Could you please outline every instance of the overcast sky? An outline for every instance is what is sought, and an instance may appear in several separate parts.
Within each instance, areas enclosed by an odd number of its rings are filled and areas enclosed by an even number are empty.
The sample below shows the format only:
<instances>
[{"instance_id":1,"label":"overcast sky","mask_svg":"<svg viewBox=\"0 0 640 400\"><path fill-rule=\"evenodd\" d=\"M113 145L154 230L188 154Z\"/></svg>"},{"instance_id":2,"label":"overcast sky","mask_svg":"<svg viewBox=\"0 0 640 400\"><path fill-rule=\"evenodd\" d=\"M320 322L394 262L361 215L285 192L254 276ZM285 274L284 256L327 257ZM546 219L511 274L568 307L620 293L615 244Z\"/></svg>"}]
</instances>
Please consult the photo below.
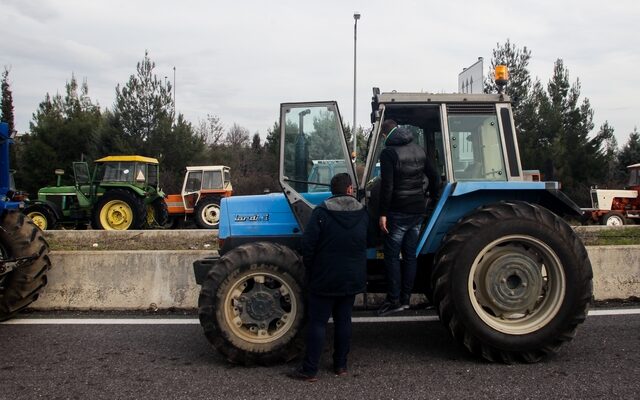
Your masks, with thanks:
<instances>
[{"instance_id":1,"label":"overcast sky","mask_svg":"<svg viewBox=\"0 0 640 400\"><path fill-rule=\"evenodd\" d=\"M337 100L346 123L353 123L353 11L363 14L358 24L357 125L369 126L371 88L375 86L387 91L456 92L458 73L481 57L485 58L485 75L496 43L508 40L532 50L531 74L547 83L556 59L563 58L572 82L579 77L583 96L589 98L594 109L596 129L606 120L610 121L622 146L640 118L640 2L630 0L598 1L406 1L301 1L273 1L57 0L0 0L0 66L9 66L18 132L27 131L33 114L46 94L62 93L72 74L88 81L90 97L104 107L113 107L116 85L126 82L147 49L156 65L156 75L173 81L173 66L176 70L176 107L195 125L208 114L218 115L226 128L236 123L262 135L277 120L280 102L295 101Z\"/></svg>"}]
</instances>

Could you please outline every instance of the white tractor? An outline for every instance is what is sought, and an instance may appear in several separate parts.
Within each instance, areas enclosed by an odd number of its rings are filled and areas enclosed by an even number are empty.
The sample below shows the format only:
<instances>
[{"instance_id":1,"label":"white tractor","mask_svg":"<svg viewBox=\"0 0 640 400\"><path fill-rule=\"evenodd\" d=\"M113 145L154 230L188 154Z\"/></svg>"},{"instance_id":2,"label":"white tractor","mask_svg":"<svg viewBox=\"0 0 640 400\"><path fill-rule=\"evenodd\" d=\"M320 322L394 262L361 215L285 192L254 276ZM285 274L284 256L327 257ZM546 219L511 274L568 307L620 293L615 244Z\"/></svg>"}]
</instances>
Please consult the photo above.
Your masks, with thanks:
<instances>
[{"instance_id":1,"label":"white tractor","mask_svg":"<svg viewBox=\"0 0 640 400\"><path fill-rule=\"evenodd\" d=\"M609 226L621 226L633 221L640 220L640 162L627 167L630 173L629 183L627 189L605 189L591 188L592 209L586 210L592 221Z\"/></svg>"}]
</instances>

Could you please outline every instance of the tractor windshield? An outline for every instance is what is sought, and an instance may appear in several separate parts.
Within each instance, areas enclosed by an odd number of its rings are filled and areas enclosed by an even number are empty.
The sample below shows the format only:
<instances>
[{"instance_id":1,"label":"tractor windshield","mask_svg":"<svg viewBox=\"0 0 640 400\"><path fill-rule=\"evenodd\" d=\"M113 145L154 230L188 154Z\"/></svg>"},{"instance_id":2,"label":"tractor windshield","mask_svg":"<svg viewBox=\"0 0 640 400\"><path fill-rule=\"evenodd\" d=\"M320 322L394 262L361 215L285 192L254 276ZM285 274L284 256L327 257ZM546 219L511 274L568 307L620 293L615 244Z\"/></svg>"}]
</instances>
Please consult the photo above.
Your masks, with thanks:
<instances>
[{"instance_id":1,"label":"tractor windshield","mask_svg":"<svg viewBox=\"0 0 640 400\"><path fill-rule=\"evenodd\" d=\"M448 116L450 147L454 176L456 180L480 180L503 181L507 179L497 118L496 114L461 114L455 113Z\"/></svg>"},{"instance_id":2,"label":"tractor windshield","mask_svg":"<svg viewBox=\"0 0 640 400\"><path fill-rule=\"evenodd\" d=\"M101 182L133 182L134 168L134 162L108 162L110 163L98 164L98 177Z\"/></svg>"},{"instance_id":3,"label":"tractor windshield","mask_svg":"<svg viewBox=\"0 0 640 400\"><path fill-rule=\"evenodd\" d=\"M202 189L223 189L223 182L222 171L204 171L202 185Z\"/></svg>"},{"instance_id":4,"label":"tractor windshield","mask_svg":"<svg viewBox=\"0 0 640 400\"><path fill-rule=\"evenodd\" d=\"M158 182L158 165L126 161L110 162L98 164L96 178L101 182L112 182L127 183L146 184L152 186L157 186Z\"/></svg>"}]
</instances>

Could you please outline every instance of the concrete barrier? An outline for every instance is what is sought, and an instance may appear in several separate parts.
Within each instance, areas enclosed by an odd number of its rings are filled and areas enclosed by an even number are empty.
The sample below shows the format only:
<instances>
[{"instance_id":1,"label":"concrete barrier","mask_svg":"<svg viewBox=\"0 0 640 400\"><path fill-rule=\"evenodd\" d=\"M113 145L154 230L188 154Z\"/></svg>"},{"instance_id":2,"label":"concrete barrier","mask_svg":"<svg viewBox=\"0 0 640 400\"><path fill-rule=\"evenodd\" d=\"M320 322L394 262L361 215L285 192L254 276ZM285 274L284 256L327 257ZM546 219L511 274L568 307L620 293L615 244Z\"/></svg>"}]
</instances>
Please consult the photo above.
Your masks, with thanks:
<instances>
[{"instance_id":1,"label":"concrete barrier","mask_svg":"<svg viewBox=\"0 0 640 400\"><path fill-rule=\"evenodd\" d=\"M33 309L90 310L142 310L152 308L164 309L173 308L187 309L196 307L200 288L195 281L192 265L194 261L217 253L210 251L182 251L178 250L150 251L140 250L138 251L55 251L51 253L52 268L48 274L48 283L37 302L33 303Z\"/></svg>"},{"instance_id":2,"label":"concrete barrier","mask_svg":"<svg viewBox=\"0 0 640 400\"><path fill-rule=\"evenodd\" d=\"M628 299L633 297L640 298L640 246L636 245L630 245L626 246L586 246L592 266L594 277L593 282L594 296L595 300L621 300Z\"/></svg>"},{"instance_id":3,"label":"concrete barrier","mask_svg":"<svg viewBox=\"0 0 640 400\"><path fill-rule=\"evenodd\" d=\"M47 310L55 309L70 310L142 310L152 308L166 309L170 308L187 309L196 308L200 288L195 282L192 267L193 261L216 253L214 251L196 250L137 250L133 251L54 251L51 255L53 268L48 274L49 284L32 308ZM640 246L588 246L588 251L594 271L594 300L627 299L631 297L640 297Z\"/></svg>"}]
</instances>

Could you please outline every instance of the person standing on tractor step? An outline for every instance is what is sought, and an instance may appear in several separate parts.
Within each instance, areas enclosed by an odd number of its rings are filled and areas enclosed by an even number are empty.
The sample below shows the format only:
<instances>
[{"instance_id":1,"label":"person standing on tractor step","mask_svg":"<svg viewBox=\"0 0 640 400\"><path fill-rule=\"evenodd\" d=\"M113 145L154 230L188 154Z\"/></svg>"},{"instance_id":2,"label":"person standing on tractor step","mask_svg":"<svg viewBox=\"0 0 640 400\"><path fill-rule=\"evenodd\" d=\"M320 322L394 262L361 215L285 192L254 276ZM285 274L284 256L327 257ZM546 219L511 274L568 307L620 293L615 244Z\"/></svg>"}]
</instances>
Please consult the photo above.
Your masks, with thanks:
<instances>
[{"instance_id":1,"label":"person standing on tractor step","mask_svg":"<svg viewBox=\"0 0 640 400\"><path fill-rule=\"evenodd\" d=\"M347 356L350 350L352 310L356 294L364 292L366 288L366 242L369 217L363 205L352 196L354 192L350 176L346 173L341 173L334 176L330 183L332 196L315 208L305 229L302 241L302 254L307 276L308 290L308 311L309 323L306 340L306 353L301 366L288 375L293 378L311 382L317 380L318 367L324 344L326 326L331 315L334 322L334 339L333 368L336 376L347 375Z\"/></svg>"},{"instance_id":2,"label":"person standing on tractor step","mask_svg":"<svg viewBox=\"0 0 640 400\"><path fill-rule=\"evenodd\" d=\"M425 174L428 179L428 191L431 196L435 196L438 189L439 177L435 167L429 162L424 149L413 141L413 133L399 127L395 121L390 119L384 121L381 127L381 132L385 146L380 155L381 174L379 227L385 235L384 246L384 258L388 285L387 298L377 312L380 316L410 308L409 307L417 266L416 252L418 243L420 226L425 214L426 196L424 185ZM402 263L399 257L402 250Z\"/></svg>"}]
</instances>

